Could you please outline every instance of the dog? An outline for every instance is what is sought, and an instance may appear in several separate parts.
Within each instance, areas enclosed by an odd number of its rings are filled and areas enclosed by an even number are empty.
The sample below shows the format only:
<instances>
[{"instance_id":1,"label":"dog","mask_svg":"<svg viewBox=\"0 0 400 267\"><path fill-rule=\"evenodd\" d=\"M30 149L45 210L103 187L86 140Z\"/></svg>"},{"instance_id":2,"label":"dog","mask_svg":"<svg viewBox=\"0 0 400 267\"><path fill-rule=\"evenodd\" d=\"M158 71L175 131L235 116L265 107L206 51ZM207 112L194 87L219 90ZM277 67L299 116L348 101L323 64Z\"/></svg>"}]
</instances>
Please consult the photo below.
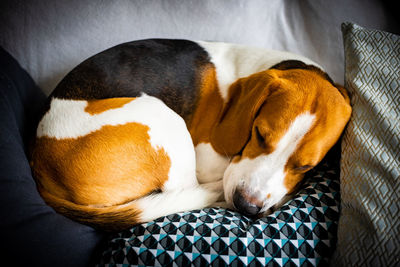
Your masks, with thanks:
<instances>
[{"instance_id":1,"label":"dog","mask_svg":"<svg viewBox=\"0 0 400 267\"><path fill-rule=\"evenodd\" d=\"M117 231L176 212L203 208L221 203L248 216L264 214L282 204L286 196L292 193L307 171L317 165L332 146L336 143L350 118L351 110L349 96L343 87L334 83L318 64L304 57L290 53L225 43L166 39L147 39L120 44L88 58L68 73L49 96L46 108L39 122L32 152L31 165L39 192L45 201L58 212L77 221L105 231Z\"/></svg>"}]
</instances>

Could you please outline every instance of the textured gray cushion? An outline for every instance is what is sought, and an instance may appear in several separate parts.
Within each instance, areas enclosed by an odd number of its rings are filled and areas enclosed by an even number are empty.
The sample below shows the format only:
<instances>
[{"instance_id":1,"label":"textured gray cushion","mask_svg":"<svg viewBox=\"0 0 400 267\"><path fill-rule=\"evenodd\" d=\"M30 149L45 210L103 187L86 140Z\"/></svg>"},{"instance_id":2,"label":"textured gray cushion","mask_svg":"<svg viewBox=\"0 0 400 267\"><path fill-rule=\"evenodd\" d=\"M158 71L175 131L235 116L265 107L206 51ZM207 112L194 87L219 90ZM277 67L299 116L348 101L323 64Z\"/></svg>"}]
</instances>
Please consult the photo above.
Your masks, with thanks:
<instances>
[{"instance_id":1,"label":"textured gray cushion","mask_svg":"<svg viewBox=\"0 0 400 267\"><path fill-rule=\"evenodd\" d=\"M400 210L400 36L381 31L365 29L352 23L343 23L342 28L344 42L346 67L345 72L345 83L352 97L353 113L342 142L341 183L341 216L339 221L337 250L332 263L342 266L400 266L400 222L399 218Z\"/></svg>"}]
</instances>

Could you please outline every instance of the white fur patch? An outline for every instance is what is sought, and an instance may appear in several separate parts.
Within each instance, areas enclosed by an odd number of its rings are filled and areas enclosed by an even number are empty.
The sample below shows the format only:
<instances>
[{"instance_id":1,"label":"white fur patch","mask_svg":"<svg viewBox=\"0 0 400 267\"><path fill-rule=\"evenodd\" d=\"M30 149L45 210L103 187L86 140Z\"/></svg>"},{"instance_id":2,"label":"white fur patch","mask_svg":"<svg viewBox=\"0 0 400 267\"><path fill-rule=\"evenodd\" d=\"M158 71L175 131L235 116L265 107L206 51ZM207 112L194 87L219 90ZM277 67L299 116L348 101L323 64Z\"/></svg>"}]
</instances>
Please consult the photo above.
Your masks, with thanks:
<instances>
[{"instance_id":1,"label":"white fur patch","mask_svg":"<svg viewBox=\"0 0 400 267\"><path fill-rule=\"evenodd\" d=\"M198 44L206 50L216 68L217 77L220 93L224 100L227 101L229 86L240 78L246 77L255 73L265 70L282 61L287 60L299 60L307 64L311 64L321 68L318 64L305 57L288 52L272 50L235 44L216 42L211 42L197 41Z\"/></svg>"},{"instance_id":2,"label":"white fur patch","mask_svg":"<svg viewBox=\"0 0 400 267\"><path fill-rule=\"evenodd\" d=\"M194 148L190 134L183 119L160 100L156 98L143 94L143 95L127 103L123 107L108 110L98 114L92 115L84 111L88 103L86 100L66 100L53 98L50 105L50 109L44 116L39 124L37 132L37 137L47 136L59 139L72 138L77 138L98 130L105 125L122 125L132 122L140 123L146 125L150 128L149 133L151 145L156 149L163 148L171 159L171 166L169 174L169 179L164 186L166 190L197 185L197 180L195 174L195 155Z\"/></svg>"},{"instance_id":3,"label":"white fur patch","mask_svg":"<svg viewBox=\"0 0 400 267\"><path fill-rule=\"evenodd\" d=\"M212 147L210 143L200 143L195 147L196 157L196 172L198 181L202 184L205 183L214 182L222 179L225 171L229 163L229 158L221 155L216 152Z\"/></svg>"},{"instance_id":4,"label":"white fur patch","mask_svg":"<svg viewBox=\"0 0 400 267\"><path fill-rule=\"evenodd\" d=\"M253 159L245 158L236 163L231 163L228 167L223 178L225 194L225 198L228 203L232 205L232 199L235 188L240 187L251 193L252 197L257 197L259 200L264 202L261 212L265 211L277 203L287 194L287 190L284 185L285 172L284 168L289 158L295 151L298 145L304 136L311 128L315 119L315 115L305 113L298 116L292 123L279 142L275 150L271 153L267 155L262 155ZM271 197L266 198L267 194Z\"/></svg>"},{"instance_id":5,"label":"white fur patch","mask_svg":"<svg viewBox=\"0 0 400 267\"><path fill-rule=\"evenodd\" d=\"M200 186L191 187L181 190L169 191L144 197L134 201L141 211L140 216L140 220L145 222L153 220L157 218L178 212L204 208L210 206L215 206L215 204L223 195L223 190L216 191L210 190L210 187L205 187L200 185Z\"/></svg>"}]
</instances>

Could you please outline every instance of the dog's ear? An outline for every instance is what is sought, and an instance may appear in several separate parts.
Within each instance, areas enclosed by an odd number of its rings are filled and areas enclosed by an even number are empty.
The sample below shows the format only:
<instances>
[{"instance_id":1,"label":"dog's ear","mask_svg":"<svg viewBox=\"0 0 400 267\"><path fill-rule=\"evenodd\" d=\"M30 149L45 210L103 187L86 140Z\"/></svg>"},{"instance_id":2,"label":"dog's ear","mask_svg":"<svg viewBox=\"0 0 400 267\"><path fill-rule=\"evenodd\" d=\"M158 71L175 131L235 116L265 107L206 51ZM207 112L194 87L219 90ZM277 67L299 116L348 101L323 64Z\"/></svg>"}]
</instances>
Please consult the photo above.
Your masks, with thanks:
<instances>
[{"instance_id":1,"label":"dog's ear","mask_svg":"<svg viewBox=\"0 0 400 267\"><path fill-rule=\"evenodd\" d=\"M240 79L229 87L229 99L223 111L218 123L214 128L211 134L211 143L216 151L227 156L232 156L238 154L246 144L249 138L254 120L259 110L265 101L276 81L267 71L254 74L248 77Z\"/></svg>"}]
</instances>

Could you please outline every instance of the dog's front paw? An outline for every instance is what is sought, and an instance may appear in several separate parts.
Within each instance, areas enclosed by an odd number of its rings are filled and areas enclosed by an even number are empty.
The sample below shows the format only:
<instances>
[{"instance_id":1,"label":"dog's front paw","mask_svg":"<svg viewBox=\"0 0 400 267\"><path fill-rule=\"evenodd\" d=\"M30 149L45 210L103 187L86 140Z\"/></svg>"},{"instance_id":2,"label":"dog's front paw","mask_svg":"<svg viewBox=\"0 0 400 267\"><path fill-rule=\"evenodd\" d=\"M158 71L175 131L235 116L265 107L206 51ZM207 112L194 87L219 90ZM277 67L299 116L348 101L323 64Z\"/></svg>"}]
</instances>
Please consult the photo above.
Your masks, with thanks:
<instances>
[{"instance_id":1,"label":"dog's front paw","mask_svg":"<svg viewBox=\"0 0 400 267\"><path fill-rule=\"evenodd\" d=\"M218 194L218 199L217 197L216 202L220 202L225 201L224 197L223 184L222 180L219 180L219 181L207 183L201 184L200 186L205 189L209 191L211 191Z\"/></svg>"}]
</instances>

